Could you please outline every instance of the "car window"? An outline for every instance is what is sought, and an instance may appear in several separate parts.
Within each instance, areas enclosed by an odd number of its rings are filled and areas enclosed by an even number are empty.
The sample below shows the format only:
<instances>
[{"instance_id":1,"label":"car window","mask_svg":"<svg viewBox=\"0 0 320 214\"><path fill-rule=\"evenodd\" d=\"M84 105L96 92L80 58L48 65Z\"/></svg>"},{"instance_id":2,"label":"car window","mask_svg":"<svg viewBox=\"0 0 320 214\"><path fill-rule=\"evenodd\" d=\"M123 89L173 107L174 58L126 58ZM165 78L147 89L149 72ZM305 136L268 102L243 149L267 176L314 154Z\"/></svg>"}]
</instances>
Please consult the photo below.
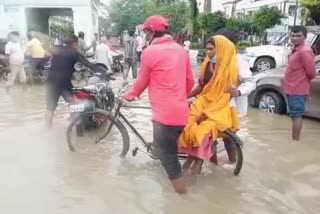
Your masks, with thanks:
<instances>
[{"instance_id":1,"label":"car window","mask_svg":"<svg viewBox=\"0 0 320 214\"><path fill-rule=\"evenodd\" d=\"M311 45L309 46L313 45L311 44L313 41L316 35L316 34L309 32L307 35L307 37L305 41L305 43Z\"/></svg>"},{"instance_id":2,"label":"car window","mask_svg":"<svg viewBox=\"0 0 320 214\"><path fill-rule=\"evenodd\" d=\"M320 55L320 36L318 36L314 43L313 43L311 47L313 51L316 56Z\"/></svg>"},{"instance_id":3,"label":"car window","mask_svg":"<svg viewBox=\"0 0 320 214\"><path fill-rule=\"evenodd\" d=\"M320 57L316 57L319 59L315 61L317 62L315 62L316 64L317 77L318 76L320 76Z\"/></svg>"}]
</instances>

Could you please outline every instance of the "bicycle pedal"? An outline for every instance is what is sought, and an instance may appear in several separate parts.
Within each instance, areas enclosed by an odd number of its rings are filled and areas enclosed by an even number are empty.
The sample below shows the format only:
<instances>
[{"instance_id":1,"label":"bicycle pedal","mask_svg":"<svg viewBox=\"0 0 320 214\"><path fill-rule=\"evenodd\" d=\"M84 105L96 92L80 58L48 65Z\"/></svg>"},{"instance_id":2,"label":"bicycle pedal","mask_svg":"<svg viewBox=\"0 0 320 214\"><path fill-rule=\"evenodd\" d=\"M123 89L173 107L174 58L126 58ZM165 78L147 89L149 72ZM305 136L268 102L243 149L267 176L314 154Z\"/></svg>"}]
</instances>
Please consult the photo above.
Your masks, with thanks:
<instances>
[{"instance_id":1,"label":"bicycle pedal","mask_svg":"<svg viewBox=\"0 0 320 214\"><path fill-rule=\"evenodd\" d=\"M135 157L136 156L139 149L137 146L134 150L133 148L132 155Z\"/></svg>"}]
</instances>

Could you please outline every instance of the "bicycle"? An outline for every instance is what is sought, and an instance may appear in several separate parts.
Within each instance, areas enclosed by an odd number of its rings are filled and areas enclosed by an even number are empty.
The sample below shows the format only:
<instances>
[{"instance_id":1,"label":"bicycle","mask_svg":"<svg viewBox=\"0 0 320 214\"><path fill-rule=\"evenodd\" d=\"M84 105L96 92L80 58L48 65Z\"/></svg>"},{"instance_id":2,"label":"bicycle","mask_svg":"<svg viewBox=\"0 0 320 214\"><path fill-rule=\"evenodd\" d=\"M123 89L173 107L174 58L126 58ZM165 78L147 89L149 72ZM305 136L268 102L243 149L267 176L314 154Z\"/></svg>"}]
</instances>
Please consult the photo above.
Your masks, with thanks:
<instances>
[{"instance_id":1,"label":"bicycle","mask_svg":"<svg viewBox=\"0 0 320 214\"><path fill-rule=\"evenodd\" d=\"M69 149L73 152L80 149L77 145L82 146L86 145L82 141L86 140L85 137L88 132L95 132L95 136L94 145L104 139L106 131L105 126L108 125L110 114L114 101L114 94L112 90L109 86L109 81L114 79L108 74L95 73L91 75L95 78L92 82L93 84L82 87L72 89L72 99L71 104L69 107L72 121L68 127L66 136ZM116 121L115 125L119 130L122 135L123 141L123 148L121 154L122 157L129 151L129 143L128 134L122 123ZM99 135L99 130L102 130L102 135ZM75 135L73 138L73 130L75 130ZM75 136L77 139L73 140Z\"/></svg>"},{"instance_id":2,"label":"bicycle","mask_svg":"<svg viewBox=\"0 0 320 214\"><path fill-rule=\"evenodd\" d=\"M128 133L127 127L131 130L142 143L146 151L141 150L137 147L133 149L132 154L134 156L136 156L138 151L142 151L142 152L147 154L153 159L158 159L156 155L153 152L153 143L147 142L144 138L138 131L130 122L126 117L121 111L121 108L131 108L146 109L150 109L150 107L144 106L139 106L129 105L124 102L121 95L126 89L129 86L126 86L120 91L115 101L114 106L109 115L108 120L110 120L107 131L104 137L108 135L114 124L119 130L119 126L121 126L122 136L126 136L123 139L124 145L126 146L122 151L121 156L125 156L128 152L130 141ZM224 133L225 136L229 138L229 141L235 149L236 159L235 164L235 168L232 173L236 176L240 173L242 167L243 161L243 156L241 146L241 141L239 137L228 129ZM220 153L226 150L221 146L216 149L217 153ZM187 159L187 154L179 154L179 159Z\"/></svg>"}]
</instances>

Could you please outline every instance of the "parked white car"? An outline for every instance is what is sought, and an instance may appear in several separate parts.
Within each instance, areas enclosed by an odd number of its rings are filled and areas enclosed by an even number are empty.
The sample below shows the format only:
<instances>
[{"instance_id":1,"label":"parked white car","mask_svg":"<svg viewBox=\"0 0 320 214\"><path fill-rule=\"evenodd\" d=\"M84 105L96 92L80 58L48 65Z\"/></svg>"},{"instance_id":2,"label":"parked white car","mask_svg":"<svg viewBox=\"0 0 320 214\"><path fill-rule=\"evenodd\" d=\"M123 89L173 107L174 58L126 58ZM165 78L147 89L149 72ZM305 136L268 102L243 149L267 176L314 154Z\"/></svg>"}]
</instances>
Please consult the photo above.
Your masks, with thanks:
<instances>
[{"instance_id":1,"label":"parked white car","mask_svg":"<svg viewBox=\"0 0 320 214\"><path fill-rule=\"evenodd\" d=\"M290 47L283 42L283 37L279 45L265 45L250 47L246 48L244 54L249 63L250 67L253 72L261 72L269 70L278 67L282 67L286 65L288 61L288 55L290 52ZM315 46L316 50L320 44L320 33L309 32L306 41L307 44L311 47Z\"/></svg>"}]
</instances>

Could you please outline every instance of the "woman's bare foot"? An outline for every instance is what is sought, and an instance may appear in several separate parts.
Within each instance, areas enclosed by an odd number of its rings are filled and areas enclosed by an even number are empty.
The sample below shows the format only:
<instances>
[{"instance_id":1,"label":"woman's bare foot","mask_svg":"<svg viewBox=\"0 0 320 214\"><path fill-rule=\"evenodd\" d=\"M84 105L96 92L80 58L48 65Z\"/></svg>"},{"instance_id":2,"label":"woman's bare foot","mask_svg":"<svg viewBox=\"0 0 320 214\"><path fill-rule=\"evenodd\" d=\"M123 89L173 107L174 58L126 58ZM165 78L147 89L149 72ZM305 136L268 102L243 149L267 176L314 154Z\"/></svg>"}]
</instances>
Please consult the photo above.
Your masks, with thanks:
<instances>
[{"instance_id":1,"label":"woman's bare foot","mask_svg":"<svg viewBox=\"0 0 320 214\"><path fill-rule=\"evenodd\" d=\"M214 164L218 165L217 152L217 143L218 145L217 141L214 141L213 144L213 155L210 159L210 161Z\"/></svg>"},{"instance_id":2,"label":"woman's bare foot","mask_svg":"<svg viewBox=\"0 0 320 214\"><path fill-rule=\"evenodd\" d=\"M183 171L188 170L193 162L194 162L195 158L191 156L189 156L185 162L182 167L183 169Z\"/></svg>"},{"instance_id":3,"label":"woman's bare foot","mask_svg":"<svg viewBox=\"0 0 320 214\"><path fill-rule=\"evenodd\" d=\"M182 167L183 171L183 173L185 176L189 176L192 175L192 172L190 168L192 164L195 160L195 158L191 156L189 156L185 162Z\"/></svg>"},{"instance_id":4,"label":"woman's bare foot","mask_svg":"<svg viewBox=\"0 0 320 214\"><path fill-rule=\"evenodd\" d=\"M218 165L217 155L215 153L210 159L210 161L214 164Z\"/></svg>"},{"instance_id":5,"label":"woman's bare foot","mask_svg":"<svg viewBox=\"0 0 320 214\"><path fill-rule=\"evenodd\" d=\"M200 174L201 172L202 166L204 161L200 159L197 159L197 161L196 159L191 167L192 174Z\"/></svg>"},{"instance_id":6,"label":"woman's bare foot","mask_svg":"<svg viewBox=\"0 0 320 214\"><path fill-rule=\"evenodd\" d=\"M176 192L180 194L184 194L187 193L187 192L184 176L182 176L176 179L172 180L171 181L171 182Z\"/></svg>"}]
</instances>

